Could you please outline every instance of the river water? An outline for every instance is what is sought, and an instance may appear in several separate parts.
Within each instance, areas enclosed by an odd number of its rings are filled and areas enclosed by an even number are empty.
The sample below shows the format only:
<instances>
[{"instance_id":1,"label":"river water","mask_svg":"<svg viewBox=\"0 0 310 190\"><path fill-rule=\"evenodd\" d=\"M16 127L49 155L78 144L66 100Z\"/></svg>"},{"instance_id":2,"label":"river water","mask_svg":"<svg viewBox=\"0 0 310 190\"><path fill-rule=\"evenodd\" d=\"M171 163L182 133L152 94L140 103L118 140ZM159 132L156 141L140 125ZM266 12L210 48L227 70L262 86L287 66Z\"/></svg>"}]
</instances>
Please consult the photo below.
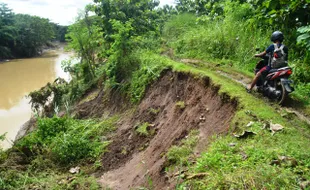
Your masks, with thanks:
<instances>
[{"instance_id":1,"label":"river water","mask_svg":"<svg viewBox=\"0 0 310 190\"><path fill-rule=\"evenodd\" d=\"M30 92L39 89L44 86L49 82L53 82L58 76L69 80L69 75L61 69L61 64L62 60L69 59L72 54L64 52L62 48L55 50L47 50L42 56L35 58L10 60L12 61L0 63L0 135L6 133L6 140L0 143L1 148L6 148L10 147L18 131L23 124L30 119L32 113L28 98L26 96Z\"/></svg>"}]
</instances>

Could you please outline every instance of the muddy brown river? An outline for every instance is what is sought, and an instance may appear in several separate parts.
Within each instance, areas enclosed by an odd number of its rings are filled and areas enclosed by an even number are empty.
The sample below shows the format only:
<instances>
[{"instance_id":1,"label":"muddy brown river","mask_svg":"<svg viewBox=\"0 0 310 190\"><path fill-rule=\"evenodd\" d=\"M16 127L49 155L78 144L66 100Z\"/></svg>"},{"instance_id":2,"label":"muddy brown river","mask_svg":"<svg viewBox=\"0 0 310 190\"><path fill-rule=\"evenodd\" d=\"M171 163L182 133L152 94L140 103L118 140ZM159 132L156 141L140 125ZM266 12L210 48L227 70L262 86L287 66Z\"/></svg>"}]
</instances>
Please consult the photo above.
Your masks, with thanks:
<instances>
[{"instance_id":1,"label":"muddy brown river","mask_svg":"<svg viewBox=\"0 0 310 190\"><path fill-rule=\"evenodd\" d=\"M6 148L10 147L20 127L30 118L32 113L28 98L25 96L30 92L39 89L44 86L49 82L53 82L58 76L69 80L69 76L61 68L61 64L62 60L69 59L72 54L64 52L62 48L57 50L49 50L39 57L27 59L18 59L0 63L0 135L6 133L6 140L0 143L1 148Z\"/></svg>"}]
</instances>

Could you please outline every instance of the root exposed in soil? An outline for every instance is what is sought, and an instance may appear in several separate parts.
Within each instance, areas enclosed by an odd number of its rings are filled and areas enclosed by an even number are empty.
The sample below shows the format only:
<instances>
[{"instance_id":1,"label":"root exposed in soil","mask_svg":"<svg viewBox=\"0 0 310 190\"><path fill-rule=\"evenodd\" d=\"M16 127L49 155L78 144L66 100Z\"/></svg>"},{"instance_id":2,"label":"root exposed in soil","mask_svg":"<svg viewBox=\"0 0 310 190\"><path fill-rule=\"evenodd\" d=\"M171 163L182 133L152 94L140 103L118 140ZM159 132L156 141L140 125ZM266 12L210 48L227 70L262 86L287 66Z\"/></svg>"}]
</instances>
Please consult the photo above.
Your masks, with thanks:
<instances>
[{"instance_id":1,"label":"root exposed in soil","mask_svg":"<svg viewBox=\"0 0 310 190\"><path fill-rule=\"evenodd\" d=\"M237 103L233 101L226 95L218 95L218 88L211 85L209 78L202 78L198 79L186 73L175 73L171 71L166 71L162 75L153 85L149 86L145 96L132 117L125 120L121 123L116 134L112 139L113 141L108 148L109 152L103 156L100 184L104 187L109 187L113 189L129 189L144 186L148 186L148 183L151 179L154 189L164 189L172 185L167 180L163 171L165 160L165 154L171 146L175 144L193 129L198 129L200 132L198 144L195 151L199 152L205 149L209 142L211 136L224 133L228 131L230 121L234 114ZM149 135L142 135L137 132L137 126L146 123L151 127L148 127Z\"/></svg>"}]
</instances>

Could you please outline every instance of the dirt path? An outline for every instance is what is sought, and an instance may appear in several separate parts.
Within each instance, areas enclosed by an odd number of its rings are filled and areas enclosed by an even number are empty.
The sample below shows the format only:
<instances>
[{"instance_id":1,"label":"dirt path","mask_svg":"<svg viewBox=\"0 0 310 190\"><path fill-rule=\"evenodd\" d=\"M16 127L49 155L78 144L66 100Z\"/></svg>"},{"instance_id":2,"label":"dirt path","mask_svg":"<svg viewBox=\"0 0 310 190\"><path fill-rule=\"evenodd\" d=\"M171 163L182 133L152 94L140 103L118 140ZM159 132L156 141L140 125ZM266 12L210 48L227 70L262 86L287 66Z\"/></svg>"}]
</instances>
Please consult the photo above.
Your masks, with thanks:
<instances>
[{"instance_id":1,"label":"dirt path","mask_svg":"<svg viewBox=\"0 0 310 190\"><path fill-rule=\"evenodd\" d=\"M216 72L224 77L228 78L240 84L245 87L252 81L252 78L249 77L241 74L242 73L236 73L232 74L224 71L218 67L214 66L214 64L211 64L200 60L194 59L181 59L177 61L179 61L186 64L190 64L195 66L196 68L198 64L203 64L209 66L207 67L211 67L216 70ZM292 113L297 116L300 120L304 121L308 124L310 125L310 116L307 115L303 113L304 112L297 107L301 105L301 103L296 101L297 100L289 99L286 106L280 108L283 110L283 109L289 113ZM255 93L253 93L253 95L259 98L262 98L261 94Z\"/></svg>"}]
</instances>

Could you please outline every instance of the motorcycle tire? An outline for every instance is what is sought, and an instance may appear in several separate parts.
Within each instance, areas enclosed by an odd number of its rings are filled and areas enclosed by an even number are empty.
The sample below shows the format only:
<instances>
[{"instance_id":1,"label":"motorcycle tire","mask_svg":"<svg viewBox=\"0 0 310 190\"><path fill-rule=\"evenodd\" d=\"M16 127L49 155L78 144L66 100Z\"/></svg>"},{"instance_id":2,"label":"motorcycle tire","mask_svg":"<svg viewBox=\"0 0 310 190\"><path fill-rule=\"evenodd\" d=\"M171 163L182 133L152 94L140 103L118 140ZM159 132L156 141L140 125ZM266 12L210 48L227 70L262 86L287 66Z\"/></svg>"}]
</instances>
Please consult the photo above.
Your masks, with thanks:
<instances>
[{"instance_id":1,"label":"motorcycle tire","mask_svg":"<svg viewBox=\"0 0 310 190\"><path fill-rule=\"evenodd\" d=\"M283 83L280 83L277 88L281 91L281 96L277 98L277 101L279 105L284 105L286 98L287 100L288 93L285 88Z\"/></svg>"}]
</instances>

